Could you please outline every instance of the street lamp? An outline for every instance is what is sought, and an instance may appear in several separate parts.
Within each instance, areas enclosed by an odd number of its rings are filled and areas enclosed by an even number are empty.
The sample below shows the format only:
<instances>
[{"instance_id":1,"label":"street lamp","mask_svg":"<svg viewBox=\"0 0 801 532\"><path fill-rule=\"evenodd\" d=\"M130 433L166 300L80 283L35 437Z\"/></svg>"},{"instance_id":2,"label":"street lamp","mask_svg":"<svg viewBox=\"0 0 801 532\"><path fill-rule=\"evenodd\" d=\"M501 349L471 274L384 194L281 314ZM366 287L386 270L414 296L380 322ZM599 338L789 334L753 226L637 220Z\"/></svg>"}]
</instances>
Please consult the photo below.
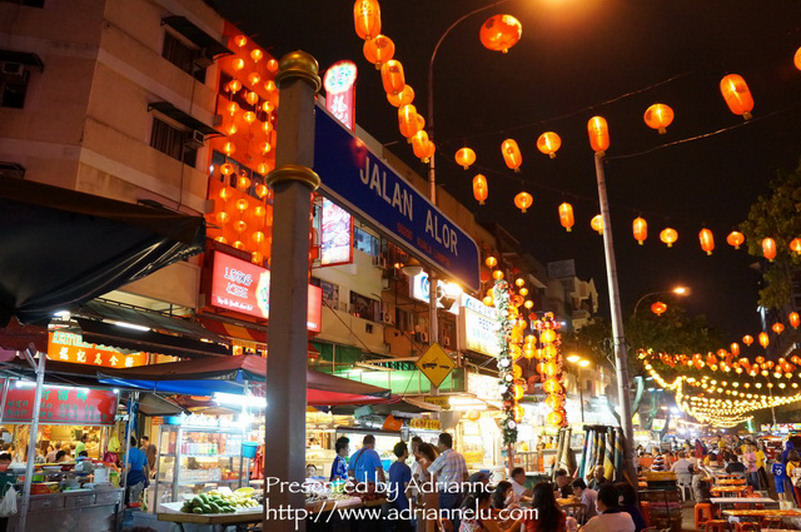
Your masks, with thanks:
<instances>
[{"instance_id":1,"label":"street lamp","mask_svg":"<svg viewBox=\"0 0 801 532\"><path fill-rule=\"evenodd\" d=\"M647 298L651 296L665 294L672 294L680 296L687 296L691 293L689 287L683 286L677 286L670 290L656 291L647 293L640 297L635 304L632 316L635 316L640 304Z\"/></svg>"},{"instance_id":2,"label":"street lamp","mask_svg":"<svg viewBox=\"0 0 801 532\"><path fill-rule=\"evenodd\" d=\"M579 393L580 407L581 423L584 424L584 402L583 398L582 373L582 369L587 367L590 365L590 361L581 357L576 354L571 354L566 357L566 360L573 365L578 366L577 377Z\"/></svg>"}]
</instances>

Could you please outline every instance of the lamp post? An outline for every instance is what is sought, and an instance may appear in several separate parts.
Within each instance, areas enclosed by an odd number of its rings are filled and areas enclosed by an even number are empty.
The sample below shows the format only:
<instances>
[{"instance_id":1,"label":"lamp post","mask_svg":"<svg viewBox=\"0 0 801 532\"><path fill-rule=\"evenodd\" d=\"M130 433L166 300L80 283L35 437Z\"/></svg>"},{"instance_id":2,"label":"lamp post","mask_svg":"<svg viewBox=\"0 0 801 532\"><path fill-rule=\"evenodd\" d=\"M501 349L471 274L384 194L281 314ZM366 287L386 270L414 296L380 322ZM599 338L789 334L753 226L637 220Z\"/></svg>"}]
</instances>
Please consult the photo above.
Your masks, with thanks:
<instances>
[{"instance_id":1,"label":"lamp post","mask_svg":"<svg viewBox=\"0 0 801 532\"><path fill-rule=\"evenodd\" d=\"M690 289L685 286L678 286L670 290L656 291L647 293L640 297L635 304L632 316L635 316L638 310L640 304L647 298L654 295L671 294L682 296L686 296L690 294Z\"/></svg>"},{"instance_id":2,"label":"lamp post","mask_svg":"<svg viewBox=\"0 0 801 532\"><path fill-rule=\"evenodd\" d=\"M578 367L577 374L578 388L579 392L580 408L581 423L585 423L584 414L584 407L582 378L582 370L590 365L590 361L579 356L579 355L574 354L566 357L566 360L570 363Z\"/></svg>"}]
</instances>

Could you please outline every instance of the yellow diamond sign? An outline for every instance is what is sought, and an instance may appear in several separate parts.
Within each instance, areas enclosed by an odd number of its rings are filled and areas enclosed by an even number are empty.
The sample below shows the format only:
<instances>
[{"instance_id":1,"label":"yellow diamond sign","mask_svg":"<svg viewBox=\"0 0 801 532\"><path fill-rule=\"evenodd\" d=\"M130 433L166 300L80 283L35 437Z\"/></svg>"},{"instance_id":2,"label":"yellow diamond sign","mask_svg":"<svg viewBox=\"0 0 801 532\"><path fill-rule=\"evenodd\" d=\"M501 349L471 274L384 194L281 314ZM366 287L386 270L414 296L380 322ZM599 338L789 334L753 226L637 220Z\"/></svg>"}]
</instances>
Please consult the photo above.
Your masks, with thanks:
<instances>
[{"instance_id":1,"label":"yellow diamond sign","mask_svg":"<svg viewBox=\"0 0 801 532\"><path fill-rule=\"evenodd\" d=\"M435 343L417 360L416 365L420 370L430 381L434 387L439 387L444 380L454 368L455 364L439 344Z\"/></svg>"}]
</instances>

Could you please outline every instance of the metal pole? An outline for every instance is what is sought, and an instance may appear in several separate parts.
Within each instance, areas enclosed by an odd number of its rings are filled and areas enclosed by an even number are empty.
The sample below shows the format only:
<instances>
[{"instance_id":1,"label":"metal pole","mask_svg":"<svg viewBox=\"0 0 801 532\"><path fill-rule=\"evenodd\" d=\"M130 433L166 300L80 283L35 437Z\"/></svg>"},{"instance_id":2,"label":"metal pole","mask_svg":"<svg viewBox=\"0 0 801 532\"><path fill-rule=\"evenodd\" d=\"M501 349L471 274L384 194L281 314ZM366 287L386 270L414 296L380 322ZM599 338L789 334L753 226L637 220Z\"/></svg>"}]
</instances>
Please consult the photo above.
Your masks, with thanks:
<instances>
[{"instance_id":1,"label":"metal pole","mask_svg":"<svg viewBox=\"0 0 801 532\"><path fill-rule=\"evenodd\" d=\"M438 325L437 302L438 291L437 290L438 280L433 269L429 271L429 340L430 346L438 342ZM431 386L431 391L432 395L439 395L439 388L432 385ZM432 159L432 168L433 166L433 157Z\"/></svg>"},{"instance_id":2,"label":"metal pole","mask_svg":"<svg viewBox=\"0 0 801 532\"><path fill-rule=\"evenodd\" d=\"M578 373L577 378L578 376L578 386L579 390L580 408L581 422L583 426L585 421L584 412L583 388L581 376L582 374L582 369L579 365Z\"/></svg>"},{"instance_id":3,"label":"metal pole","mask_svg":"<svg viewBox=\"0 0 801 532\"><path fill-rule=\"evenodd\" d=\"M271 253L271 302L268 326L269 358L266 387L267 405L266 412L265 455L271 458L265 465L265 510L263 530L278 531L305 530L305 521L296 522L280 512L303 510L305 498L303 492L291 493L289 489L271 486L271 477L283 482L302 484L305 474L305 429L307 353L308 334L306 326L309 261L309 234L311 226L311 193L320 185L320 178L311 169L314 159L314 128L315 95L321 86L317 61L304 51L294 51L281 58L276 82L280 90L281 108L275 168L266 179L273 192L274 226Z\"/></svg>"},{"instance_id":4,"label":"metal pole","mask_svg":"<svg viewBox=\"0 0 801 532\"><path fill-rule=\"evenodd\" d=\"M616 366L621 425L625 437L624 444L624 452L625 464L630 482L636 482L633 458L633 432L631 406L631 402L629 394L629 377L627 351L620 300L616 263L614 251L611 219L607 195L603 154L595 152L595 166L600 206L603 225L603 239L612 328L613 343Z\"/></svg>"},{"instance_id":5,"label":"metal pole","mask_svg":"<svg viewBox=\"0 0 801 532\"><path fill-rule=\"evenodd\" d=\"M45 368L45 361L46 357L44 353L39 353L39 360L35 371L36 377L36 383L34 401L31 410L32 415L26 465L26 471L24 483L19 516L18 529L22 532L26 532L27 519L30 503L30 495L35 459L35 446L38 429Z\"/></svg>"}]
</instances>

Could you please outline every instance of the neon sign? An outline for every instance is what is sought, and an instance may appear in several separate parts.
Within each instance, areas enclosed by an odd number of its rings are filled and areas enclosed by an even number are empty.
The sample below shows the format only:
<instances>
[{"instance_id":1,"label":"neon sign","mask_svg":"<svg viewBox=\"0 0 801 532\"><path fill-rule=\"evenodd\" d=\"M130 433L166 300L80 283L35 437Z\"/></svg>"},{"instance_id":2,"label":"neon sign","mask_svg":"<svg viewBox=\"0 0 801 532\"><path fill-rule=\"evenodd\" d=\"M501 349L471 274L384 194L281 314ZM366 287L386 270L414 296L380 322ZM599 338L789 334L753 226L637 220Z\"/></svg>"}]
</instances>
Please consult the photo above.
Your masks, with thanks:
<instances>
[{"instance_id":1,"label":"neon sign","mask_svg":"<svg viewBox=\"0 0 801 532\"><path fill-rule=\"evenodd\" d=\"M357 75L357 67L351 60L340 60L329 67L324 76L323 84L326 91L326 109L330 112L349 129L353 130L355 121L354 110L354 88Z\"/></svg>"}]
</instances>

